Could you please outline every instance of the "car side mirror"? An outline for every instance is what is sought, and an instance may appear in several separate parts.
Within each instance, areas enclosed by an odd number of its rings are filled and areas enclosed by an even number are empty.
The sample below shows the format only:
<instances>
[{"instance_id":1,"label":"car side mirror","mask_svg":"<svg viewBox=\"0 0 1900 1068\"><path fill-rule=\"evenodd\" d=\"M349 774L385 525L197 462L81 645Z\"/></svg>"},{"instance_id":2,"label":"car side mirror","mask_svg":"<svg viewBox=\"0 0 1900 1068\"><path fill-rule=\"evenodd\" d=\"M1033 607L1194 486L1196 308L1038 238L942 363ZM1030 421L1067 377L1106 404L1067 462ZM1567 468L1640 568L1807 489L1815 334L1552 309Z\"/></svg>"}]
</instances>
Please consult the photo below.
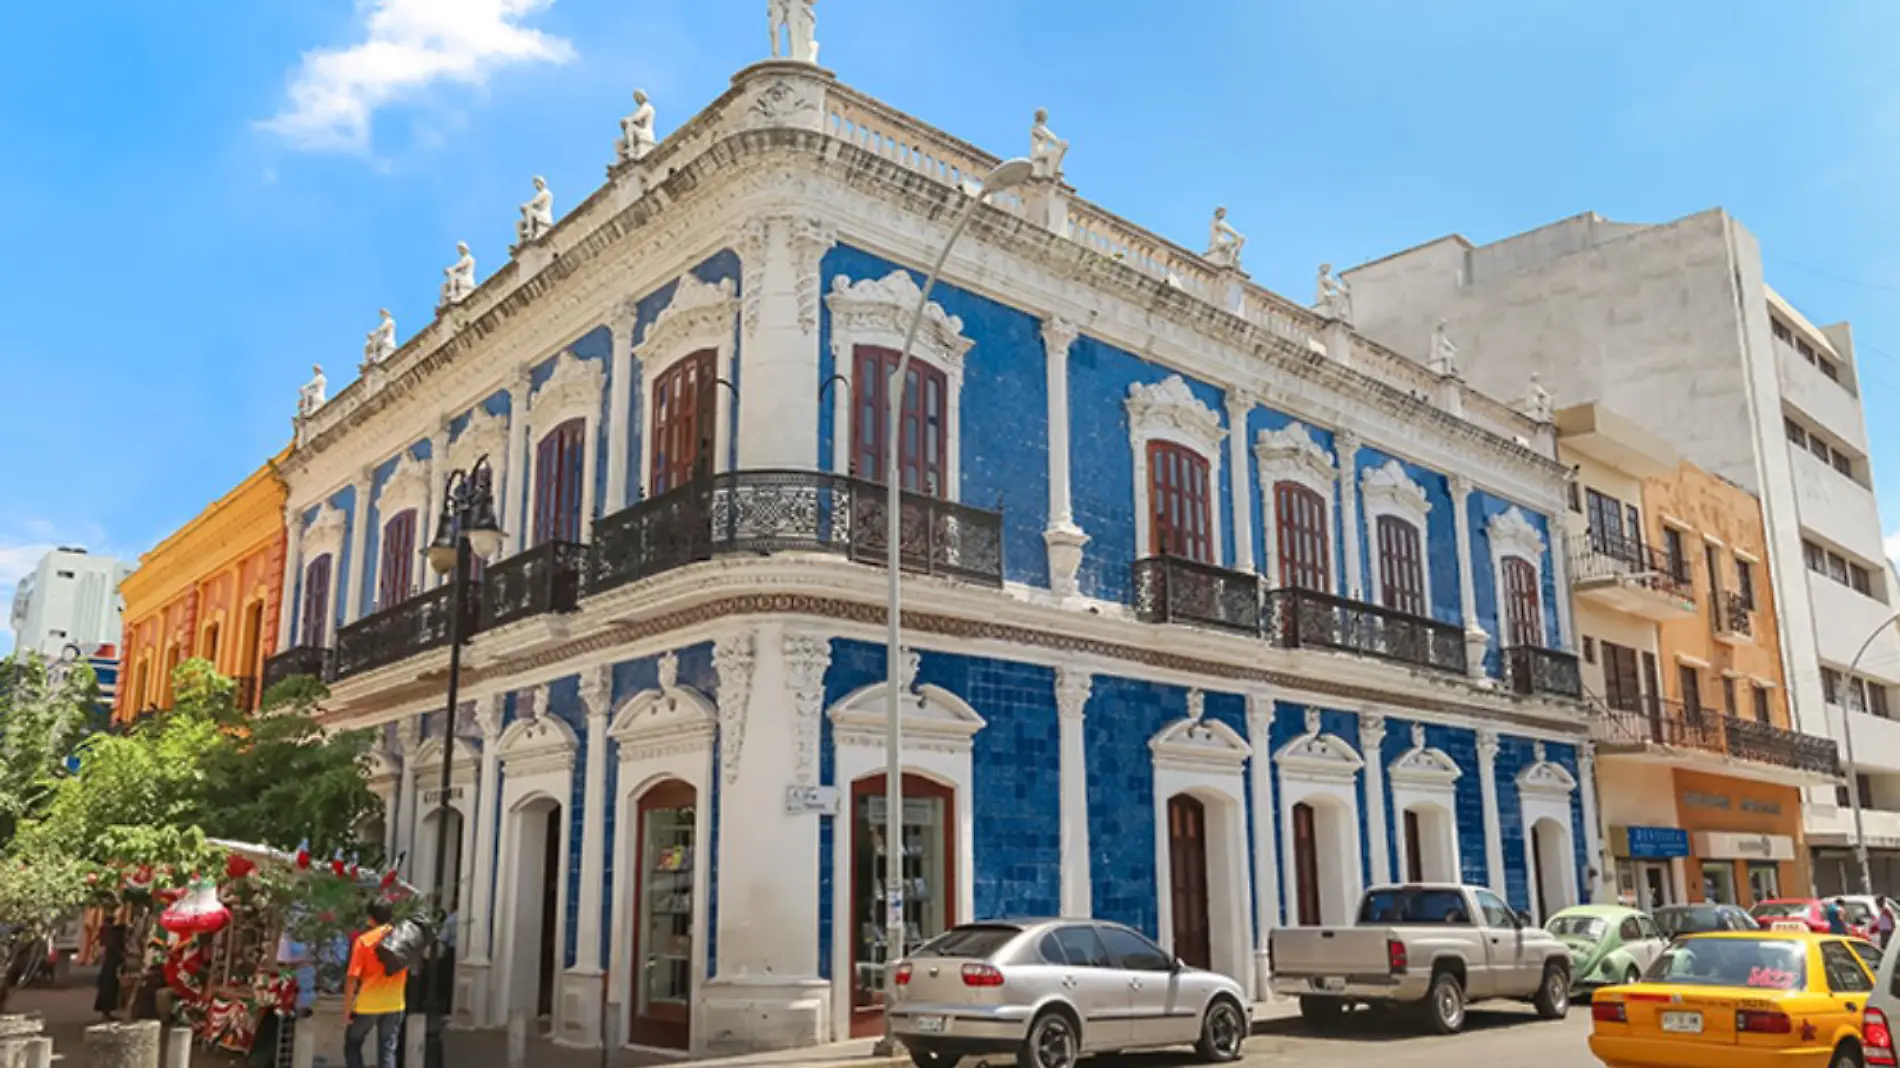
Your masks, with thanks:
<instances>
[{"instance_id":1,"label":"car side mirror","mask_svg":"<svg viewBox=\"0 0 1900 1068\"><path fill-rule=\"evenodd\" d=\"M1536 925L1535 921L1531 914L1525 909L1514 909L1513 915L1518 927L1523 928L1534 928Z\"/></svg>"},{"instance_id":2,"label":"car side mirror","mask_svg":"<svg viewBox=\"0 0 1900 1068\"><path fill-rule=\"evenodd\" d=\"M1173 957L1170 961L1169 972L1177 974L1183 971L1187 967L1184 961L1178 957Z\"/></svg>"}]
</instances>

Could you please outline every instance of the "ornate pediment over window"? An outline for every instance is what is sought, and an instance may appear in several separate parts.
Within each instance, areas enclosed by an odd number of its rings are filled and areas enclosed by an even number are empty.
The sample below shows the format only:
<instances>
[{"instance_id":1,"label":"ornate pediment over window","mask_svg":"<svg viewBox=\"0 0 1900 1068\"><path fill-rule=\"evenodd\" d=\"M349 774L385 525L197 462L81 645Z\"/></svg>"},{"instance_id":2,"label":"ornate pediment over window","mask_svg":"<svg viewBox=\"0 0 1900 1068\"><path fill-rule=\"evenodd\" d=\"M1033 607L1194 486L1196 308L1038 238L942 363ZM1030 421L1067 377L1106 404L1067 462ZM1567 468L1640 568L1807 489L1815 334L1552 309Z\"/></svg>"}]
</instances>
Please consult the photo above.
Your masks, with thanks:
<instances>
[{"instance_id":1,"label":"ornate pediment over window","mask_svg":"<svg viewBox=\"0 0 1900 1068\"><path fill-rule=\"evenodd\" d=\"M674 359L704 349L724 349L732 347L738 303L731 279L722 279L716 283L706 283L689 272L680 277L669 303L647 328L636 350L650 371L657 372Z\"/></svg>"},{"instance_id":2,"label":"ornate pediment over window","mask_svg":"<svg viewBox=\"0 0 1900 1068\"><path fill-rule=\"evenodd\" d=\"M574 418L597 419L605 373L600 361L580 359L570 351L563 351L556 359L553 372L531 396L529 408L537 427L546 430Z\"/></svg>"},{"instance_id":3,"label":"ornate pediment over window","mask_svg":"<svg viewBox=\"0 0 1900 1068\"><path fill-rule=\"evenodd\" d=\"M925 685L907 689L900 700L902 742L906 748L968 754L975 736L987 723L968 703L944 688ZM846 697L829 711L836 744L882 747L885 743L887 716L886 702L887 684L881 683L864 688Z\"/></svg>"},{"instance_id":4,"label":"ornate pediment over window","mask_svg":"<svg viewBox=\"0 0 1900 1068\"><path fill-rule=\"evenodd\" d=\"M483 408L476 408L459 432L448 445L446 470L469 470L483 455L488 458L491 466L499 472L506 465L507 417L490 412Z\"/></svg>"},{"instance_id":5,"label":"ornate pediment over window","mask_svg":"<svg viewBox=\"0 0 1900 1068\"><path fill-rule=\"evenodd\" d=\"M669 652L670 668L663 665L658 688L645 691L626 700L615 714L608 733L619 744L622 761L692 749L709 749L718 730L717 707L699 691L677 685L677 662Z\"/></svg>"},{"instance_id":6,"label":"ornate pediment over window","mask_svg":"<svg viewBox=\"0 0 1900 1068\"><path fill-rule=\"evenodd\" d=\"M1544 537L1519 508L1514 506L1494 516L1486 524L1494 554L1498 556L1519 556L1535 563L1541 561L1545 547Z\"/></svg>"},{"instance_id":7,"label":"ornate pediment over window","mask_svg":"<svg viewBox=\"0 0 1900 1068\"><path fill-rule=\"evenodd\" d=\"M301 554L306 561L313 560L327 553L337 553L341 550L348 522L345 512L334 504L325 501L319 508L316 516L303 532Z\"/></svg>"},{"instance_id":8,"label":"ornate pediment over window","mask_svg":"<svg viewBox=\"0 0 1900 1068\"><path fill-rule=\"evenodd\" d=\"M536 715L516 719L501 736L497 744L497 753L510 775L523 775L549 771L572 771L579 748L579 737L561 718L550 715Z\"/></svg>"},{"instance_id":9,"label":"ornate pediment over window","mask_svg":"<svg viewBox=\"0 0 1900 1068\"><path fill-rule=\"evenodd\" d=\"M853 345L872 345L901 350L910 317L923 294L907 270L897 269L879 279L851 281L841 276L834 278L832 291L824 300L831 314L833 355L848 365ZM963 321L932 301L927 305L912 354L947 372L960 373L964 356L975 343L963 334Z\"/></svg>"},{"instance_id":10,"label":"ornate pediment over window","mask_svg":"<svg viewBox=\"0 0 1900 1068\"><path fill-rule=\"evenodd\" d=\"M1395 460L1390 460L1383 465L1366 470L1361 477L1361 486L1365 504L1365 512L1369 519L1382 515L1394 515L1411 523L1423 534L1431 507L1425 489L1409 477L1402 464Z\"/></svg>"},{"instance_id":11,"label":"ornate pediment over window","mask_svg":"<svg viewBox=\"0 0 1900 1068\"><path fill-rule=\"evenodd\" d=\"M1197 715L1192 714L1165 727L1150 740L1149 745L1155 767L1176 770L1238 772L1252 754L1251 748L1237 732L1223 722L1206 720Z\"/></svg>"},{"instance_id":12,"label":"ornate pediment over window","mask_svg":"<svg viewBox=\"0 0 1900 1068\"><path fill-rule=\"evenodd\" d=\"M1158 439L1175 441L1199 452L1213 464L1219 447L1227 432L1221 423L1219 414L1199 400L1180 375L1172 375L1157 384L1131 384L1125 405L1130 421L1131 435L1138 451L1146 441Z\"/></svg>"},{"instance_id":13,"label":"ornate pediment over window","mask_svg":"<svg viewBox=\"0 0 1900 1068\"><path fill-rule=\"evenodd\" d=\"M1423 725L1414 724L1411 737L1412 747L1388 766L1388 780L1396 786L1441 787L1449 786L1461 778L1462 772L1455 760L1443 751L1426 745Z\"/></svg>"},{"instance_id":14,"label":"ornate pediment over window","mask_svg":"<svg viewBox=\"0 0 1900 1068\"><path fill-rule=\"evenodd\" d=\"M1263 430L1257 437L1254 451L1259 465L1259 476L1262 487L1269 490L1278 482L1291 481L1304 485L1330 500L1336 467L1330 453L1312 435L1311 431L1302 423L1295 421L1278 430Z\"/></svg>"},{"instance_id":15,"label":"ornate pediment over window","mask_svg":"<svg viewBox=\"0 0 1900 1068\"><path fill-rule=\"evenodd\" d=\"M1273 757L1283 774L1296 774L1309 780L1352 781L1363 766L1363 761L1349 743L1337 736L1323 731L1319 711L1310 707L1306 712L1306 732L1281 748Z\"/></svg>"},{"instance_id":16,"label":"ornate pediment over window","mask_svg":"<svg viewBox=\"0 0 1900 1068\"><path fill-rule=\"evenodd\" d=\"M1549 760L1543 742L1539 741L1534 744L1533 762L1525 767L1516 778L1520 794L1540 795L1556 798L1568 798L1578 785L1574 776L1561 765Z\"/></svg>"},{"instance_id":17,"label":"ornate pediment over window","mask_svg":"<svg viewBox=\"0 0 1900 1068\"><path fill-rule=\"evenodd\" d=\"M427 505L430 487L429 462L417 459L406 449L383 484L377 498L377 506L381 521L385 523L405 511L415 509L420 514Z\"/></svg>"}]
</instances>

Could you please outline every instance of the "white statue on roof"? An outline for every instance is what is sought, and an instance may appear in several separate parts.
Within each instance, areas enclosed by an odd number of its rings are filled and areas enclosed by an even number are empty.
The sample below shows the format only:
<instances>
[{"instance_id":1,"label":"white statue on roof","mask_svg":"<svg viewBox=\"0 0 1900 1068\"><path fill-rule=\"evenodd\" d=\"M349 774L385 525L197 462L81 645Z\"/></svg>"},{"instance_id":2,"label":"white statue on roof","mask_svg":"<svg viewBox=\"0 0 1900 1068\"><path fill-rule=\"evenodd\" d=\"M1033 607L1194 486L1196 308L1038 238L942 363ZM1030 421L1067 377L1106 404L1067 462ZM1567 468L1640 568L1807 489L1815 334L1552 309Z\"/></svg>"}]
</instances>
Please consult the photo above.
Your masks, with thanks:
<instances>
[{"instance_id":1,"label":"white statue on roof","mask_svg":"<svg viewBox=\"0 0 1900 1068\"><path fill-rule=\"evenodd\" d=\"M1439 318L1434 326L1428 366L1433 373L1443 377L1451 377L1459 374L1459 351L1448 335L1448 325L1445 319Z\"/></svg>"},{"instance_id":2,"label":"white statue on roof","mask_svg":"<svg viewBox=\"0 0 1900 1068\"><path fill-rule=\"evenodd\" d=\"M1047 109L1039 108L1035 112L1030 135L1031 139L1030 156L1034 176L1041 178L1061 178L1063 161L1069 148L1069 143L1054 133L1047 124L1049 115Z\"/></svg>"},{"instance_id":3,"label":"white statue on roof","mask_svg":"<svg viewBox=\"0 0 1900 1068\"><path fill-rule=\"evenodd\" d=\"M817 0L768 0L768 13L773 57L785 56L793 60L811 63L817 63L818 44L815 38L815 7Z\"/></svg>"},{"instance_id":4,"label":"white statue on roof","mask_svg":"<svg viewBox=\"0 0 1900 1068\"><path fill-rule=\"evenodd\" d=\"M1524 405L1524 414L1538 423L1549 423L1553 421L1553 400L1551 392L1542 386L1539 374L1533 371L1528 382Z\"/></svg>"},{"instance_id":5,"label":"white statue on roof","mask_svg":"<svg viewBox=\"0 0 1900 1068\"><path fill-rule=\"evenodd\" d=\"M1227 209L1223 206L1215 209L1211 223L1209 245L1204 257L1217 266L1238 270L1241 264L1240 257L1247 238L1226 221Z\"/></svg>"},{"instance_id":6,"label":"white statue on roof","mask_svg":"<svg viewBox=\"0 0 1900 1068\"><path fill-rule=\"evenodd\" d=\"M636 89L633 96L637 108L621 120L622 138L616 143L620 161L640 160L657 144L654 130L655 110L644 90Z\"/></svg>"},{"instance_id":7,"label":"white statue on roof","mask_svg":"<svg viewBox=\"0 0 1900 1068\"><path fill-rule=\"evenodd\" d=\"M1318 269L1316 306L1318 311L1326 317L1343 322L1350 322L1352 315L1350 286L1342 278L1332 273L1331 265L1323 263Z\"/></svg>"},{"instance_id":8,"label":"white statue on roof","mask_svg":"<svg viewBox=\"0 0 1900 1068\"><path fill-rule=\"evenodd\" d=\"M327 402L327 381L321 366L312 364L313 376L309 382L299 388L297 413L300 418L307 418L313 414Z\"/></svg>"},{"instance_id":9,"label":"white statue on roof","mask_svg":"<svg viewBox=\"0 0 1900 1068\"><path fill-rule=\"evenodd\" d=\"M458 304L472 294L475 288L475 262L466 242L457 242L459 256L456 262L444 270L445 280L441 288L441 304L445 306Z\"/></svg>"},{"instance_id":10,"label":"white statue on roof","mask_svg":"<svg viewBox=\"0 0 1900 1068\"><path fill-rule=\"evenodd\" d=\"M364 366L368 367L380 364L389 358L397 350L396 327L390 312L385 308L379 310L380 321L378 325L366 335L364 350Z\"/></svg>"},{"instance_id":11,"label":"white statue on roof","mask_svg":"<svg viewBox=\"0 0 1900 1068\"><path fill-rule=\"evenodd\" d=\"M529 201L520 206L520 218L516 224L517 246L525 246L547 234L554 227L553 195L543 177L535 176L532 181L536 191Z\"/></svg>"}]
</instances>

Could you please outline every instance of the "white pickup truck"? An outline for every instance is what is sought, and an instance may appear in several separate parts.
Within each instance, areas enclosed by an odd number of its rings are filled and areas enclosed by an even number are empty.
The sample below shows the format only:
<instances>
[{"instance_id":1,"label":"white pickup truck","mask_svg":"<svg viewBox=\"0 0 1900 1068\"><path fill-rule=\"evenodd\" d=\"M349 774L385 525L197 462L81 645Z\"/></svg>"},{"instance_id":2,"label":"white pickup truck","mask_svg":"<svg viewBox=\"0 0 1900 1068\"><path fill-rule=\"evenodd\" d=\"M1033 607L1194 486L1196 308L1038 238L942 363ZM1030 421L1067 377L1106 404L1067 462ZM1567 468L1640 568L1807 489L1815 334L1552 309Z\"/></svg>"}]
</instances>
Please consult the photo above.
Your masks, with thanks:
<instances>
[{"instance_id":1,"label":"white pickup truck","mask_svg":"<svg viewBox=\"0 0 1900 1068\"><path fill-rule=\"evenodd\" d=\"M1488 998L1528 999L1546 1019L1560 1017L1568 1011L1570 955L1565 945L1485 888L1443 884L1408 884L1376 887L1366 891L1353 927L1285 927L1271 931L1269 945L1273 992L1299 998L1303 1017L1316 1024L1330 1023L1351 1004L1417 1007L1432 1030L1449 1035L1463 1028L1467 1002Z\"/></svg>"}]
</instances>

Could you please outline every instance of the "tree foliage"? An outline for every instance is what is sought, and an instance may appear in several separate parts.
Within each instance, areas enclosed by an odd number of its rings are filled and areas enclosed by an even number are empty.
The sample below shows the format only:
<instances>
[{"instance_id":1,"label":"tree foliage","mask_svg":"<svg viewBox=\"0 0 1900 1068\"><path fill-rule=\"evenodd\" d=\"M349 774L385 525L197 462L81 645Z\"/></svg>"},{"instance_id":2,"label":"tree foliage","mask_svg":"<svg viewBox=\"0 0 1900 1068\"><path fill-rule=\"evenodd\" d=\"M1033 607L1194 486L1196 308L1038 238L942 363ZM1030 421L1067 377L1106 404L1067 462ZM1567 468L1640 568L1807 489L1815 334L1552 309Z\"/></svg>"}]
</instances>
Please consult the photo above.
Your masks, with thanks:
<instances>
[{"instance_id":1,"label":"tree foliage","mask_svg":"<svg viewBox=\"0 0 1900 1068\"><path fill-rule=\"evenodd\" d=\"M36 656L18 653L0 660L0 849L11 840L19 823L39 815L50 800L55 780L66 771L66 760L90 730L92 711L98 701L97 681L89 665L81 662L54 673Z\"/></svg>"}]
</instances>

